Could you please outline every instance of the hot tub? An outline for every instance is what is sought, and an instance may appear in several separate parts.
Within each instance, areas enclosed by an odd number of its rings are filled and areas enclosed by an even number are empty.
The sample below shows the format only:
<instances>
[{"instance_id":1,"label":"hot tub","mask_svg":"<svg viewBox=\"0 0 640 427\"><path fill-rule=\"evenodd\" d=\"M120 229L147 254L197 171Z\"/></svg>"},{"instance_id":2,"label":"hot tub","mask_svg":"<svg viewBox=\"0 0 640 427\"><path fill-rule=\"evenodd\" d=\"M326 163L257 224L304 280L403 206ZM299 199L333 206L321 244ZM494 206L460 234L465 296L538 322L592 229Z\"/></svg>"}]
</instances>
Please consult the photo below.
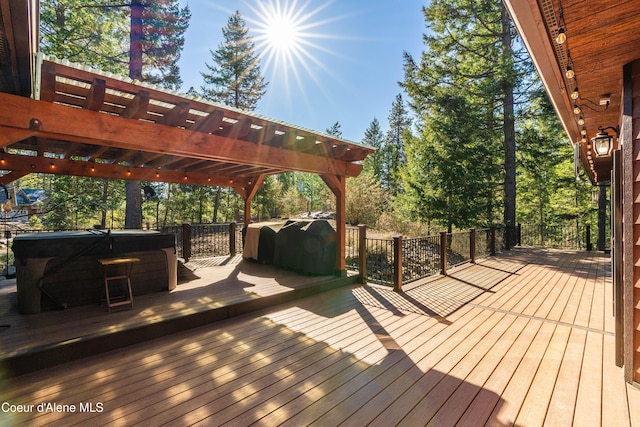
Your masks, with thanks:
<instances>
[{"instance_id":1,"label":"hot tub","mask_svg":"<svg viewBox=\"0 0 640 427\"><path fill-rule=\"evenodd\" d=\"M99 303L103 286L103 269L97 259L111 257L133 257L141 259L134 265L131 281L133 295L176 289L177 281L177 260L174 235L151 231L126 230L122 231L88 230L86 231L53 232L25 234L16 236L12 246L15 257L18 306L20 313L35 313L56 308Z\"/></svg>"}]
</instances>

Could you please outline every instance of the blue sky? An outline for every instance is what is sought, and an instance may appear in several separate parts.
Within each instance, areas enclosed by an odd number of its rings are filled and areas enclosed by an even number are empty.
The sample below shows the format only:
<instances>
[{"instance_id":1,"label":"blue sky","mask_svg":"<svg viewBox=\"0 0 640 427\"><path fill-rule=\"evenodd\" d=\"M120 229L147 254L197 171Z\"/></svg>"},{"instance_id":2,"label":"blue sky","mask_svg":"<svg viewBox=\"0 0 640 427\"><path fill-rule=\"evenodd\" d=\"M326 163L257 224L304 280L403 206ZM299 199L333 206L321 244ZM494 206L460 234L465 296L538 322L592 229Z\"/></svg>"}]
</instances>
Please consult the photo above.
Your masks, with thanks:
<instances>
[{"instance_id":1,"label":"blue sky","mask_svg":"<svg viewBox=\"0 0 640 427\"><path fill-rule=\"evenodd\" d=\"M262 72L269 84L266 94L259 103L256 112L265 116L309 129L323 132L337 121L341 123L342 137L359 143L374 117L380 121L383 131L388 127L388 115L393 101L401 89L396 82L403 79L402 54L405 50L417 58L423 49L422 36L425 30L421 7L425 0L241 0L181 0L181 4L189 4L192 16L180 62L184 92L191 86L198 88L202 83L200 72L205 70L205 62L212 63L209 49L215 50L222 41L222 30L231 14L237 9L247 22L251 36L256 37L256 46L260 45L261 29L268 25L261 19L260 4L279 4L282 10L291 10L300 14L297 22L308 27L301 28L299 46L306 50L299 58L293 55L290 61L263 63Z\"/></svg>"}]
</instances>

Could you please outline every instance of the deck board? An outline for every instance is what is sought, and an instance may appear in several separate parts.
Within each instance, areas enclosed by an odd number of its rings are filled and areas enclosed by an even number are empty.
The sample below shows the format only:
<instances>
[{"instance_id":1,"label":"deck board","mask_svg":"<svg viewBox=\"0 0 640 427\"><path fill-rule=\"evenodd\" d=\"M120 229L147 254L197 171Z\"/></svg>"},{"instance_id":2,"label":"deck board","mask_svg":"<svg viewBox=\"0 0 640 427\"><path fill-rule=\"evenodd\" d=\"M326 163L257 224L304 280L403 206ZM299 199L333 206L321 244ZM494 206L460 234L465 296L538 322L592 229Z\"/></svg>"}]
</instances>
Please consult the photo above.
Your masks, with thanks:
<instances>
[{"instance_id":1,"label":"deck board","mask_svg":"<svg viewBox=\"0 0 640 427\"><path fill-rule=\"evenodd\" d=\"M0 414L0 425L49 425L277 425L411 426L428 424L436 426L515 425L529 426L604 425L629 426L640 421L640 391L624 382L622 370L614 365L609 259L604 254L569 251L519 249L451 270L451 276L432 278L411 284L402 294L376 285L345 287L176 334L12 378L2 380L1 399L15 404L101 402L104 412ZM194 286L189 298L213 303ZM238 290L229 289L229 299Z\"/></svg>"}]
</instances>

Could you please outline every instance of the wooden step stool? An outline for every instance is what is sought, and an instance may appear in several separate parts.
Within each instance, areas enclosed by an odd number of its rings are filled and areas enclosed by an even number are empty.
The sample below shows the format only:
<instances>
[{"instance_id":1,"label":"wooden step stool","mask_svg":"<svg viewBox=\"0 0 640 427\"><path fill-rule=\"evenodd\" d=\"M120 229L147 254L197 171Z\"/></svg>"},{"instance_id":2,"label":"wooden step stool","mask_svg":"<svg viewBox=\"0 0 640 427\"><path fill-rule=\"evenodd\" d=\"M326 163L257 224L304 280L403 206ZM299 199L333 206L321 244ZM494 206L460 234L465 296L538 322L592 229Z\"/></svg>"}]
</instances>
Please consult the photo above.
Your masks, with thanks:
<instances>
[{"instance_id":1,"label":"wooden step stool","mask_svg":"<svg viewBox=\"0 0 640 427\"><path fill-rule=\"evenodd\" d=\"M120 307L128 309L133 309L133 299L131 287L131 274L133 265L141 260L137 258L109 258L107 259L98 259L98 261L104 268L104 276L105 294L108 311L111 312L111 309L115 307ZM110 291L109 282L118 280L122 281L126 279L127 285L122 294L118 295L112 296ZM113 267L124 266L124 274L120 274L110 273L110 267Z\"/></svg>"}]
</instances>

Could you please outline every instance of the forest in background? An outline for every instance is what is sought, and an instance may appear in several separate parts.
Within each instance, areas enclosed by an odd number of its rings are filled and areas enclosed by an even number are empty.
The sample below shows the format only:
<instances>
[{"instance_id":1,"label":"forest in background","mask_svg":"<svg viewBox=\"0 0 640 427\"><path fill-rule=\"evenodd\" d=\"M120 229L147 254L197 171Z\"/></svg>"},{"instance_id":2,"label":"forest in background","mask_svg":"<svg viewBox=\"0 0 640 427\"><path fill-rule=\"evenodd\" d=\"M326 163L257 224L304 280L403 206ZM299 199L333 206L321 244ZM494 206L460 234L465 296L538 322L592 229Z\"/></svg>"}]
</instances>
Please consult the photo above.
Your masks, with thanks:
<instances>
[{"instance_id":1,"label":"forest in background","mask_svg":"<svg viewBox=\"0 0 640 427\"><path fill-rule=\"evenodd\" d=\"M441 0L423 7L425 21L424 50L417 59L406 53L403 59L405 77L383 123L375 117L364 131L361 142L378 150L365 160L363 174L347 180L347 221L352 224L363 223L378 229L408 235L426 235L445 229L454 230L510 223L557 224L568 222L596 224L597 206L593 199L594 189L583 174L576 176L572 150L530 60L499 0ZM180 73L177 65L190 15L188 8L181 8L175 0L135 0L129 4L75 0L41 0L41 49L47 54L122 75L131 75L134 60L141 71L139 78L171 89L181 89ZM98 224L107 228L124 228L131 196L124 181L33 174L17 181L16 188L38 188L50 192L41 216L29 218L31 226L52 229L86 228ZM184 92L250 111L269 88L260 71L260 60L243 17L236 11L221 30L225 40L211 51L202 71L202 86ZM184 222L201 223L234 221L242 218L243 201L231 188L135 182L132 195L139 198L139 226L160 227ZM258 220L334 209L334 197L319 177L298 172L268 177L252 203L252 217ZM340 122L329 124L325 132L340 137ZM144 199L142 187L151 185L156 196Z\"/></svg>"}]
</instances>

